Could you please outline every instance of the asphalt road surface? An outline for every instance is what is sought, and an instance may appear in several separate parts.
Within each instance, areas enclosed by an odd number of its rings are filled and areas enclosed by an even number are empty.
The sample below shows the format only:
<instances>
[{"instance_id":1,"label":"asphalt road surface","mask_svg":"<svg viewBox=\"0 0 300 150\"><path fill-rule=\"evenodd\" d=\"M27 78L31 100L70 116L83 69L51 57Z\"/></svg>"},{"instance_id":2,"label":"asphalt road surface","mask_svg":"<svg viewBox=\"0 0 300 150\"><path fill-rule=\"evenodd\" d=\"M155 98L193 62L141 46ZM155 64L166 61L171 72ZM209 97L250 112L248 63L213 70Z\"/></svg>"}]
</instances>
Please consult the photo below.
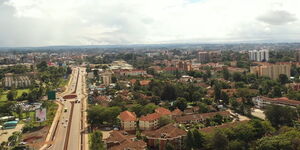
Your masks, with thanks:
<instances>
[{"instance_id":1,"label":"asphalt road surface","mask_svg":"<svg viewBox=\"0 0 300 150\"><path fill-rule=\"evenodd\" d=\"M84 97L83 92L83 77L85 73L85 69L77 67L73 69L73 74L72 72L73 77L71 83L67 89L66 95L70 94L74 94L74 90L76 90L76 92L77 98L64 101L64 99L62 102L67 110L68 111L62 113L60 117L53 141L53 144L47 149L52 150L81 150L83 149L81 145L82 144L82 140L81 133L83 129L81 121L82 119L82 101ZM80 100L80 102L75 102L76 100ZM78 83L78 84L76 89L76 83ZM62 97L64 96L63 94ZM73 109L72 107L73 104Z\"/></svg>"}]
</instances>

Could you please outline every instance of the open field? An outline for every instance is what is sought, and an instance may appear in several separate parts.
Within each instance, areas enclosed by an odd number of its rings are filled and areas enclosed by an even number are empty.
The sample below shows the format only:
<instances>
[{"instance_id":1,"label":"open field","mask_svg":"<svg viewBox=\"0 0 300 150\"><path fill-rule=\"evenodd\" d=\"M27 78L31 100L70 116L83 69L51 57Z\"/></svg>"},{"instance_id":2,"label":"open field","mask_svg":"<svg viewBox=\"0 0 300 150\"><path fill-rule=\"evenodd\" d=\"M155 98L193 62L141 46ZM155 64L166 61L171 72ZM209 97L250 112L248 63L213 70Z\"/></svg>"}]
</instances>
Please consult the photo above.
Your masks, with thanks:
<instances>
[{"instance_id":1,"label":"open field","mask_svg":"<svg viewBox=\"0 0 300 150\"><path fill-rule=\"evenodd\" d=\"M15 91L17 91L17 95L16 98L17 98L21 97L22 93L27 92L27 93L31 90L27 89L19 89ZM3 92L1 96L0 94L0 101L7 101L7 93L10 91L8 90L7 90Z\"/></svg>"}]
</instances>

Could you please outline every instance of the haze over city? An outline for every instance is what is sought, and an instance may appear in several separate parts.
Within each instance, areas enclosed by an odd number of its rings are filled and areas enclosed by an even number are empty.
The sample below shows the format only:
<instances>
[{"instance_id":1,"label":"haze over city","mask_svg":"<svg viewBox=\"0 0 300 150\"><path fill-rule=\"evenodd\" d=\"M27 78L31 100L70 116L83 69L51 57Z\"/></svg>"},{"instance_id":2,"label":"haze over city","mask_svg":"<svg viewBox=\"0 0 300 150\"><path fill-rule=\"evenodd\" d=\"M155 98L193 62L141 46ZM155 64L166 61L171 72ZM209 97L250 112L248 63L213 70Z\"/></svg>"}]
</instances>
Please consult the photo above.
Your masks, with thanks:
<instances>
[{"instance_id":1,"label":"haze over city","mask_svg":"<svg viewBox=\"0 0 300 150\"><path fill-rule=\"evenodd\" d=\"M0 0L0 150L300 150L300 0Z\"/></svg>"}]
</instances>

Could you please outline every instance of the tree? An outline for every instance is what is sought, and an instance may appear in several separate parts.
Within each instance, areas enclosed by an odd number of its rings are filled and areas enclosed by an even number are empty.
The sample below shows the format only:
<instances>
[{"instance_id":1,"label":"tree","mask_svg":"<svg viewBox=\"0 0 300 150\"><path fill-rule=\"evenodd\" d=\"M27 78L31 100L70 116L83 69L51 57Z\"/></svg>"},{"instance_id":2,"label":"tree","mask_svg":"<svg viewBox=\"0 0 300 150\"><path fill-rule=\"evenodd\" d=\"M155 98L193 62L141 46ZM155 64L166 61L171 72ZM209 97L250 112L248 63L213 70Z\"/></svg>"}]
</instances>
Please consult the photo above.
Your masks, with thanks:
<instances>
[{"instance_id":1,"label":"tree","mask_svg":"<svg viewBox=\"0 0 300 150\"><path fill-rule=\"evenodd\" d=\"M290 126L294 125L293 124L293 120L296 120L297 118L297 114L295 110L291 108L286 106L272 105L268 107L267 108L265 112L266 118L270 121L273 126L277 127L285 125Z\"/></svg>"},{"instance_id":2,"label":"tree","mask_svg":"<svg viewBox=\"0 0 300 150\"><path fill-rule=\"evenodd\" d=\"M228 145L229 141L227 137L224 133L219 130L217 130L214 134L212 138L211 144L213 148L213 149L218 150L226 150L228 149Z\"/></svg>"},{"instance_id":3,"label":"tree","mask_svg":"<svg viewBox=\"0 0 300 150\"><path fill-rule=\"evenodd\" d=\"M208 105L207 105L204 103L201 102L198 104L199 108L199 113L208 113L209 112L209 108Z\"/></svg>"},{"instance_id":4,"label":"tree","mask_svg":"<svg viewBox=\"0 0 300 150\"><path fill-rule=\"evenodd\" d=\"M165 150L175 150L174 146L170 143L168 142L166 145L166 146Z\"/></svg>"},{"instance_id":5,"label":"tree","mask_svg":"<svg viewBox=\"0 0 300 150\"><path fill-rule=\"evenodd\" d=\"M104 149L104 144L102 140L102 132L98 130L95 131L91 134L90 147L91 150L104 150L105 148Z\"/></svg>"},{"instance_id":6,"label":"tree","mask_svg":"<svg viewBox=\"0 0 300 150\"><path fill-rule=\"evenodd\" d=\"M168 116L161 116L159 119L159 125L160 127L164 126L173 122L173 120Z\"/></svg>"},{"instance_id":7,"label":"tree","mask_svg":"<svg viewBox=\"0 0 300 150\"><path fill-rule=\"evenodd\" d=\"M88 113L88 122L93 126L91 127L101 125L105 123L108 124L116 124L117 122L117 117L120 113L121 112L121 108L116 106L110 107L105 107L98 105L90 107L87 111Z\"/></svg>"},{"instance_id":8,"label":"tree","mask_svg":"<svg viewBox=\"0 0 300 150\"><path fill-rule=\"evenodd\" d=\"M37 69L41 72L45 71L46 70L48 66L46 61L42 61L41 63L37 64Z\"/></svg>"},{"instance_id":9,"label":"tree","mask_svg":"<svg viewBox=\"0 0 300 150\"><path fill-rule=\"evenodd\" d=\"M256 119L252 119L254 120L251 120L250 124L251 124L252 127L253 125L255 135L254 135L256 139L260 138L268 134L270 134L274 132L275 130L272 126L270 122L268 121L261 121Z\"/></svg>"},{"instance_id":10,"label":"tree","mask_svg":"<svg viewBox=\"0 0 300 150\"><path fill-rule=\"evenodd\" d=\"M297 129L292 129L292 130L281 133L279 135L271 136L266 136L260 139L256 142L256 149L259 150L298 150L300 147L300 131L296 130Z\"/></svg>"},{"instance_id":11,"label":"tree","mask_svg":"<svg viewBox=\"0 0 300 150\"><path fill-rule=\"evenodd\" d=\"M221 92L221 97L220 97L222 101L223 99L223 103L228 104L229 104L229 97L226 92Z\"/></svg>"},{"instance_id":12,"label":"tree","mask_svg":"<svg viewBox=\"0 0 300 150\"><path fill-rule=\"evenodd\" d=\"M278 85L273 88L271 96L274 97L282 97L282 94L281 87Z\"/></svg>"},{"instance_id":13,"label":"tree","mask_svg":"<svg viewBox=\"0 0 300 150\"><path fill-rule=\"evenodd\" d=\"M190 130L187 132L187 136L185 140L185 147L187 150L191 150L193 147L193 143L194 139L193 134Z\"/></svg>"},{"instance_id":14,"label":"tree","mask_svg":"<svg viewBox=\"0 0 300 150\"><path fill-rule=\"evenodd\" d=\"M284 84L288 83L289 79L288 79L287 75L283 74L280 74L279 77L279 79L278 79L281 84L284 85Z\"/></svg>"},{"instance_id":15,"label":"tree","mask_svg":"<svg viewBox=\"0 0 300 150\"><path fill-rule=\"evenodd\" d=\"M246 146L245 148L246 143L242 141L236 140L232 140L234 141L230 141L229 144L229 149L232 150L246 150Z\"/></svg>"},{"instance_id":16,"label":"tree","mask_svg":"<svg viewBox=\"0 0 300 150\"><path fill-rule=\"evenodd\" d=\"M185 110L187 106L187 102L185 98L179 97L178 97L174 103L174 107L176 107L180 109L182 111L184 111Z\"/></svg>"},{"instance_id":17,"label":"tree","mask_svg":"<svg viewBox=\"0 0 300 150\"><path fill-rule=\"evenodd\" d=\"M167 84L163 89L163 90L161 98L163 100L175 100L176 98L176 91L175 87L171 84Z\"/></svg>"},{"instance_id":18,"label":"tree","mask_svg":"<svg viewBox=\"0 0 300 150\"><path fill-rule=\"evenodd\" d=\"M216 100L220 100L221 98L221 87L219 83L215 83L214 88L215 101Z\"/></svg>"},{"instance_id":19,"label":"tree","mask_svg":"<svg viewBox=\"0 0 300 150\"><path fill-rule=\"evenodd\" d=\"M220 125L220 123L221 125L223 121L223 117L219 114L218 114L214 116L212 120L216 123Z\"/></svg>"},{"instance_id":20,"label":"tree","mask_svg":"<svg viewBox=\"0 0 300 150\"><path fill-rule=\"evenodd\" d=\"M19 120L23 119L22 118L22 114L23 110L21 105L17 104L15 108L15 111L18 115Z\"/></svg>"},{"instance_id":21,"label":"tree","mask_svg":"<svg viewBox=\"0 0 300 150\"><path fill-rule=\"evenodd\" d=\"M193 143L193 147L197 149L200 149L204 147L204 141L205 143L204 135L200 132L197 130L195 129L191 132L193 132L193 141L194 139Z\"/></svg>"},{"instance_id":22,"label":"tree","mask_svg":"<svg viewBox=\"0 0 300 150\"><path fill-rule=\"evenodd\" d=\"M10 90L7 95L7 99L12 101L15 100L16 96L17 96L17 92L14 90Z\"/></svg>"},{"instance_id":23,"label":"tree","mask_svg":"<svg viewBox=\"0 0 300 150\"><path fill-rule=\"evenodd\" d=\"M223 68L222 72L223 76L223 77L225 80L229 80L230 76L230 74L227 68Z\"/></svg>"}]
</instances>

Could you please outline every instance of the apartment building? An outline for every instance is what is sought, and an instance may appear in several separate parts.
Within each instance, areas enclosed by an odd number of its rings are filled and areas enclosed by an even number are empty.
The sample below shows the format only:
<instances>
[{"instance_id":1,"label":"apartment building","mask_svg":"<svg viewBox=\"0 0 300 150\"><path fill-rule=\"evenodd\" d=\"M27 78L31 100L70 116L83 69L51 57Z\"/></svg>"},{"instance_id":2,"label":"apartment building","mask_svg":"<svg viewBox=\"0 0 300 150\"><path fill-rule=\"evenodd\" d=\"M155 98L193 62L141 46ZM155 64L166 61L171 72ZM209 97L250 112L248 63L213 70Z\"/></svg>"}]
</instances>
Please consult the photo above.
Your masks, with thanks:
<instances>
[{"instance_id":1,"label":"apartment building","mask_svg":"<svg viewBox=\"0 0 300 150\"><path fill-rule=\"evenodd\" d=\"M157 113L154 113L150 114L145 115L147 116L142 116L139 120L139 128L142 130L150 130L157 129L159 126L159 119L161 115L160 115Z\"/></svg>"},{"instance_id":2,"label":"apartment building","mask_svg":"<svg viewBox=\"0 0 300 150\"><path fill-rule=\"evenodd\" d=\"M16 75L11 73L7 73L4 78L2 82L2 86L5 88L22 88L29 87L31 85L31 81L29 77L26 75Z\"/></svg>"},{"instance_id":3,"label":"apartment building","mask_svg":"<svg viewBox=\"0 0 300 150\"><path fill-rule=\"evenodd\" d=\"M284 74L288 76L286 77L290 77L291 75L291 64L273 64L265 63L265 64L258 66L256 66L250 67L250 73L256 74L260 76L264 76L269 77L272 79L278 79L280 74Z\"/></svg>"},{"instance_id":4,"label":"apartment building","mask_svg":"<svg viewBox=\"0 0 300 150\"><path fill-rule=\"evenodd\" d=\"M256 97L253 97L252 100L255 106L255 107L260 108L264 108L269 105L278 105L294 107L300 106L300 101L295 100L291 100L286 97L276 98L271 98L260 96Z\"/></svg>"},{"instance_id":5,"label":"apartment building","mask_svg":"<svg viewBox=\"0 0 300 150\"><path fill-rule=\"evenodd\" d=\"M260 62L265 61L269 61L269 50L253 50L248 52L249 54L249 59L253 61L257 61Z\"/></svg>"},{"instance_id":6,"label":"apartment building","mask_svg":"<svg viewBox=\"0 0 300 150\"><path fill-rule=\"evenodd\" d=\"M143 131L141 135L145 137L145 140L148 146L149 147L153 149L162 150L164 150L166 146L166 144L170 143L170 144L174 145L176 150L183 150L184 148L183 141L185 137L187 134L187 132L179 128L172 124L168 124L168 125L162 127L156 130L152 131Z\"/></svg>"},{"instance_id":7,"label":"apartment building","mask_svg":"<svg viewBox=\"0 0 300 150\"><path fill-rule=\"evenodd\" d=\"M121 126L121 128L125 130L126 131L131 131L136 130L137 120L136 114L133 112L128 111L124 111L122 112L121 112L119 116L118 116L120 120Z\"/></svg>"},{"instance_id":8,"label":"apartment building","mask_svg":"<svg viewBox=\"0 0 300 150\"><path fill-rule=\"evenodd\" d=\"M221 52L217 51L200 51L202 52L198 52L198 56L197 61L200 63L206 63L220 60Z\"/></svg>"},{"instance_id":9,"label":"apartment building","mask_svg":"<svg viewBox=\"0 0 300 150\"><path fill-rule=\"evenodd\" d=\"M105 72L101 74L102 81L105 86L109 86L112 82L112 73L110 72Z\"/></svg>"}]
</instances>

